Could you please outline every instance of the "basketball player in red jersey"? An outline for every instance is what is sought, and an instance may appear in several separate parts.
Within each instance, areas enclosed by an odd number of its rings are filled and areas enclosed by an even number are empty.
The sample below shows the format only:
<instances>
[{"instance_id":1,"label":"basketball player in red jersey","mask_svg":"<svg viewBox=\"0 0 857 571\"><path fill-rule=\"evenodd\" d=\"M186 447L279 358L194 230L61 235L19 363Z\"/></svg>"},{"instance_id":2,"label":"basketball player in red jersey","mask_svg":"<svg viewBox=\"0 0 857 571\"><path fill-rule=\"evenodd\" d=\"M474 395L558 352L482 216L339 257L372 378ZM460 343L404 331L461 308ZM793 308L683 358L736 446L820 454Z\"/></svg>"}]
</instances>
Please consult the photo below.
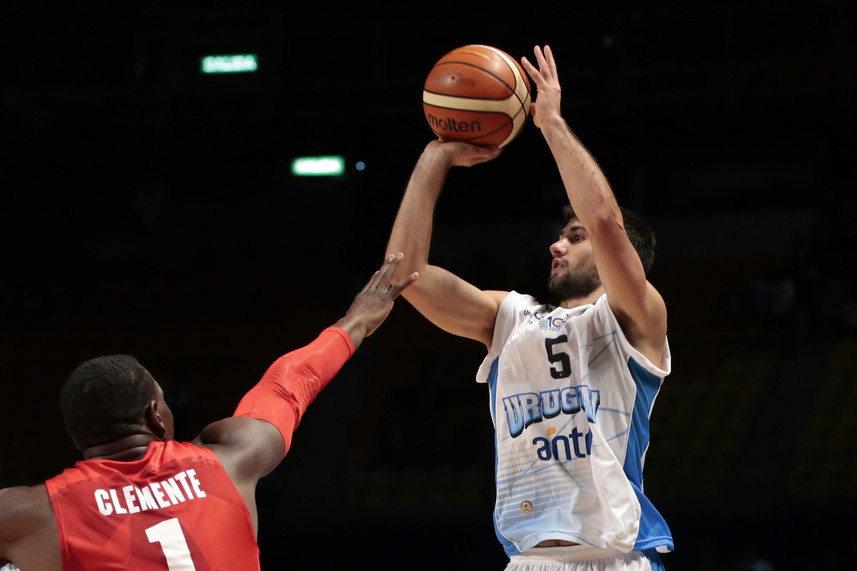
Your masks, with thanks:
<instances>
[{"instance_id":1,"label":"basketball player in red jersey","mask_svg":"<svg viewBox=\"0 0 857 571\"><path fill-rule=\"evenodd\" d=\"M208 425L193 442L175 442L173 417L160 386L136 359L127 355L100 356L80 364L62 387L61 402L65 426L85 459L40 485L0 489L0 563L11 563L26 571L114 570L157 571L259 570L260 566L256 535L258 522L255 494L257 482L280 464L290 446L292 435L309 404L344 365L365 337L371 335L389 315L396 297L418 277L415 273L395 283L391 280L403 255L388 256L342 317L309 344L277 358L260 380L241 400L233 416Z\"/></svg>"}]
</instances>

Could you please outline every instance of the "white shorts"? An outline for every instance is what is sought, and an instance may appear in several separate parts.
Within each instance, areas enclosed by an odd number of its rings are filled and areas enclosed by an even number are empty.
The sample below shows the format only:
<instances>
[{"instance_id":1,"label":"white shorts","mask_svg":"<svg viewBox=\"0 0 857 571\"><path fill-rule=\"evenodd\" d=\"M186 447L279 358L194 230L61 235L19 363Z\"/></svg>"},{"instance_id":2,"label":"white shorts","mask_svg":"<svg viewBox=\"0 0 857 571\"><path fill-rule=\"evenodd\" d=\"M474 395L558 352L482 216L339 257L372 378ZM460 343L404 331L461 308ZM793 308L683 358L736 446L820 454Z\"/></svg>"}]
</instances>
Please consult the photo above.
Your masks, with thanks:
<instances>
[{"instance_id":1,"label":"white shorts","mask_svg":"<svg viewBox=\"0 0 857 571\"><path fill-rule=\"evenodd\" d=\"M617 550L599 548L583 545L572 546L533 548L518 555L512 555L504 571L660 571L664 569L657 554L653 552L654 560L649 558L646 553L635 551L624 553Z\"/></svg>"}]
</instances>

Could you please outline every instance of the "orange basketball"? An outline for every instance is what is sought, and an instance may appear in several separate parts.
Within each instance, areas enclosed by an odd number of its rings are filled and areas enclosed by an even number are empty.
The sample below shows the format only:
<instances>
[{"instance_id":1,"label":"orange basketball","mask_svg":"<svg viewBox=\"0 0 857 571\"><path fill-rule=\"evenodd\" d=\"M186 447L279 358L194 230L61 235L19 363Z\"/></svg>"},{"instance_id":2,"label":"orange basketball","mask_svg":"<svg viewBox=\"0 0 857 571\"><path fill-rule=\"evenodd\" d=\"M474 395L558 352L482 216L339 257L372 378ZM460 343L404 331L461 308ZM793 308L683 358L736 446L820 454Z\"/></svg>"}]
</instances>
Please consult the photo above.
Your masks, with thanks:
<instances>
[{"instance_id":1,"label":"orange basketball","mask_svg":"<svg viewBox=\"0 0 857 571\"><path fill-rule=\"evenodd\" d=\"M471 44L454 49L443 56L434 64L425 81L423 95L424 114L432 131L443 141L462 141L474 144L505 146L518 136L527 121L531 99L529 79L518 62L502 50L487 45Z\"/></svg>"}]
</instances>

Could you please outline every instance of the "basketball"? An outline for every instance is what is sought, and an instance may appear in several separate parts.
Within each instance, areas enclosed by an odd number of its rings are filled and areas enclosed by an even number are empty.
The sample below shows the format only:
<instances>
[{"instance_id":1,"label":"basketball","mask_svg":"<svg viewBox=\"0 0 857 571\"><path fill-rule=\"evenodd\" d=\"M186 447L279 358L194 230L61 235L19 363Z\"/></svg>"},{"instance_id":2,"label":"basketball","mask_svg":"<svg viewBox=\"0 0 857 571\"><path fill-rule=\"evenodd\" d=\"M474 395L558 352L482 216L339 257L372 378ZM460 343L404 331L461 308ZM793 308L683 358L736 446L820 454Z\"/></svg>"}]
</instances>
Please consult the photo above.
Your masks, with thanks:
<instances>
[{"instance_id":1,"label":"basketball","mask_svg":"<svg viewBox=\"0 0 857 571\"><path fill-rule=\"evenodd\" d=\"M486 45L472 44L457 48L443 55L433 66L426 77L423 94L424 114L432 131L443 141L460 141L476 144L505 146L517 137L527 122L531 100L530 82L521 65L503 50Z\"/></svg>"}]
</instances>

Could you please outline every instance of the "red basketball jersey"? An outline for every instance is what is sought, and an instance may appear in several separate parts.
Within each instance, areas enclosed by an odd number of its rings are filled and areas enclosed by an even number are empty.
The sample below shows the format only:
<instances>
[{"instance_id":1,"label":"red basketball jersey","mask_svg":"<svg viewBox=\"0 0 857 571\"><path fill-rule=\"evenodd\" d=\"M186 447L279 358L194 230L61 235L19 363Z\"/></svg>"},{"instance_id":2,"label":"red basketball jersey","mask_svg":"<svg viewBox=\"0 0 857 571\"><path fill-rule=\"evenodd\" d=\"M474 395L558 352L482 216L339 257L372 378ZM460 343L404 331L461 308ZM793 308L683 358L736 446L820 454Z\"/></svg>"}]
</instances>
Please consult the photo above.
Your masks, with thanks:
<instances>
[{"instance_id":1,"label":"red basketball jersey","mask_svg":"<svg viewBox=\"0 0 857 571\"><path fill-rule=\"evenodd\" d=\"M105 571L110 570L161 571L260 570L259 552L249 511L221 463L211 450L188 443L170 441L151 443L144 457L138 461L127 462L98 459L80 461L46 483L58 527L63 570Z\"/></svg>"}]
</instances>

